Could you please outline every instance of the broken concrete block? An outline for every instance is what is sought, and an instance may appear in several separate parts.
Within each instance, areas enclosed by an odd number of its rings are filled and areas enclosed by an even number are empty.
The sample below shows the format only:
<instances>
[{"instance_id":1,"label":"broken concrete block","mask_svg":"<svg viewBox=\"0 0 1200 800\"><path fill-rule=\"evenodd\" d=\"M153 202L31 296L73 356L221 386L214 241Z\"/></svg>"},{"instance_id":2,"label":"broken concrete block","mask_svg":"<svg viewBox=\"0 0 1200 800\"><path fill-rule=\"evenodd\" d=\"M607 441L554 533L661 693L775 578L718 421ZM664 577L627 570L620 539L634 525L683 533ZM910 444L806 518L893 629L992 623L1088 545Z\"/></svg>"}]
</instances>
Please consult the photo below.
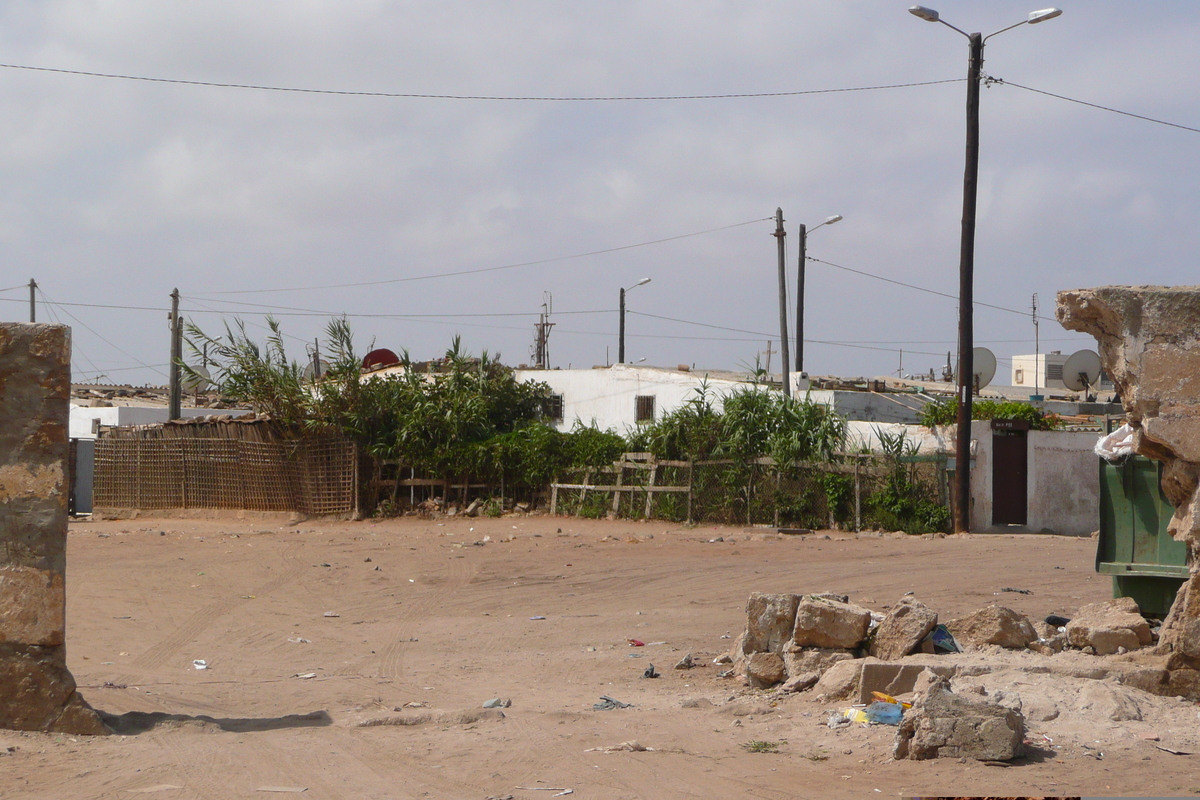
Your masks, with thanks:
<instances>
[{"instance_id":1,"label":"broken concrete block","mask_svg":"<svg viewBox=\"0 0 1200 800\"><path fill-rule=\"evenodd\" d=\"M775 653L753 653L746 659L745 676L750 686L754 688L768 688L783 681L787 676L782 657Z\"/></svg>"},{"instance_id":2,"label":"broken concrete block","mask_svg":"<svg viewBox=\"0 0 1200 800\"><path fill-rule=\"evenodd\" d=\"M1142 713L1130 689L1123 686L1111 684L1105 681L1088 681L1081 689L1078 701L1079 711L1090 711L1092 715L1104 719L1115 721L1142 720Z\"/></svg>"},{"instance_id":3,"label":"broken concrete block","mask_svg":"<svg viewBox=\"0 0 1200 800\"><path fill-rule=\"evenodd\" d=\"M911 653L918 647L922 639L937 625L938 614L910 596L906 597L894 606L876 630L869 648L870 655L885 660L895 660Z\"/></svg>"},{"instance_id":4,"label":"broken concrete block","mask_svg":"<svg viewBox=\"0 0 1200 800\"><path fill-rule=\"evenodd\" d=\"M976 645L992 644L1011 649L1025 649L1030 643L1038 639L1037 633L1027 618L1015 611L998 605L989 605L961 619L951 621L946 626L958 642Z\"/></svg>"},{"instance_id":5,"label":"broken concrete block","mask_svg":"<svg viewBox=\"0 0 1200 800\"><path fill-rule=\"evenodd\" d=\"M799 602L795 613L794 641L796 645L827 648L855 649L866 637L871 621L871 614L869 610L845 603L828 600L815 600L806 597Z\"/></svg>"},{"instance_id":6,"label":"broken concrete block","mask_svg":"<svg viewBox=\"0 0 1200 800\"><path fill-rule=\"evenodd\" d=\"M810 688L816 684L820 677L820 673L814 671L812 672L802 673L790 678L783 683L781 689L786 692L800 692Z\"/></svg>"},{"instance_id":7,"label":"broken concrete block","mask_svg":"<svg viewBox=\"0 0 1200 800\"><path fill-rule=\"evenodd\" d=\"M847 660L835 663L821 677L812 689L818 700L840 700L849 698L857 690L861 666L861 660Z\"/></svg>"},{"instance_id":8,"label":"broken concrete block","mask_svg":"<svg viewBox=\"0 0 1200 800\"><path fill-rule=\"evenodd\" d=\"M842 603L844 604L849 603L849 596L830 592L821 592L819 593L804 595L804 599L823 600Z\"/></svg>"},{"instance_id":9,"label":"broken concrete block","mask_svg":"<svg viewBox=\"0 0 1200 800\"><path fill-rule=\"evenodd\" d=\"M968 758L987 761L1008 761L1024 753L1024 719L1018 711L988 702L983 702L953 694L944 680L939 680L930 686L905 713L896 733L893 754L896 759Z\"/></svg>"},{"instance_id":10,"label":"broken concrete block","mask_svg":"<svg viewBox=\"0 0 1200 800\"><path fill-rule=\"evenodd\" d=\"M797 608L800 600L799 596L792 594L774 594L754 593L749 596L746 609L747 617L747 626L743 643L743 651L747 654L765 652L780 654L793 635Z\"/></svg>"},{"instance_id":11,"label":"broken concrete block","mask_svg":"<svg viewBox=\"0 0 1200 800\"><path fill-rule=\"evenodd\" d=\"M1123 646L1129 651L1151 643L1152 639L1149 625L1139 612L1136 602L1132 598L1124 597L1083 606L1066 626L1068 641L1072 646L1082 648L1092 646L1098 655L1109 655L1117 652L1117 648Z\"/></svg>"},{"instance_id":12,"label":"broken concrete block","mask_svg":"<svg viewBox=\"0 0 1200 800\"><path fill-rule=\"evenodd\" d=\"M837 662L855 658L850 650L830 648L801 647L793 643L788 645L783 654L786 671L789 676L795 676L812 672L823 673Z\"/></svg>"},{"instance_id":13,"label":"broken concrete block","mask_svg":"<svg viewBox=\"0 0 1200 800\"><path fill-rule=\"evenodd\" d=\"M883 662L869 658L861 661L861 669L858 686L858 703L871 703L874 699L871 692L876 691L893 696L916 690L918 678L925 672L938 677L948 679L954 676L957 670L954 665L932 665L924 663Z\"/></svg>"}]
</instances>

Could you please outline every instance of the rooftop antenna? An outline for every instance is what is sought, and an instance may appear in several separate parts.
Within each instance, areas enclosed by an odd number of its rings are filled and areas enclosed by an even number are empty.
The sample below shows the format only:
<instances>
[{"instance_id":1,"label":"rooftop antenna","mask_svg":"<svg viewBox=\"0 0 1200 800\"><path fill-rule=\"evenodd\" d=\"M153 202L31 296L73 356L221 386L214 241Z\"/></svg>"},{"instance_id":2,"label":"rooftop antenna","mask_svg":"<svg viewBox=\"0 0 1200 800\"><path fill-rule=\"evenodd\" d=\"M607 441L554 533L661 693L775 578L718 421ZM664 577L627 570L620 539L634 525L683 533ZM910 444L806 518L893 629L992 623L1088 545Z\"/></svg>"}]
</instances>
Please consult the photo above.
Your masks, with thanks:
<instances>
[{"instance_id":1,"label":"rooftop antenna","mask_svg":"<svg viewBox=\"0 0 1200 800\"><path fill-rule=\"evenodd\" d=\"M1035 359L1034 370L1035 384L1033 396L1036 397L1040 395L1039 389L1040 367L1040 352L1038 306L1038 297L1035 292L1032 297L1032 309L1031 314L1035 332Z\"/></svg>"},{"instance_id":2,"label":"rooftop antenna","mask_svg":"<svg viewBox=\"0 0 1200 800\"><path fill-rule=\"evenodd\" d=\"M542 312L539 316L539 320L535 325L535 342L533 348L533 352L535 367L539 369L549 369L548 341L550 329L555 325L549 321L552 310L552 294L546 290L543 294Z\"/></svg>"}]
</instances>

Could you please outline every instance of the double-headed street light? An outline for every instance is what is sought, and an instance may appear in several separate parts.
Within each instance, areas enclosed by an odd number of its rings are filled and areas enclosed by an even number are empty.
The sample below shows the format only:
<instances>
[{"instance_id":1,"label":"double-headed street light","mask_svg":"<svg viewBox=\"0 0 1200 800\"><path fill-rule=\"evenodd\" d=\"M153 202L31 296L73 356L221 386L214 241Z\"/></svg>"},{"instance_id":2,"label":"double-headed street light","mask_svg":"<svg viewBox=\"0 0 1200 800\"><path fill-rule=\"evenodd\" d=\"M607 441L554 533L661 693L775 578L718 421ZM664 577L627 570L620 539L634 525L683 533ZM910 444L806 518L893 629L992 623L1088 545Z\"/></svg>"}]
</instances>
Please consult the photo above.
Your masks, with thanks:
<instances>
[{"instance_id":1,"label":"double-headed street light","mask_svg":"<svg viewBox=\"0 0 1200 800\"><path fill-rule=\"evenodd\" d=\"M983 48L987 39L1023 24L1036 24L1061 15L1061 9L1051 8L1031 12L1025 20L997 31L985 37L978 33L968 33L942 20L937 11L921 6L911 6L909 12L927 22L939 22L969 38L969 64L967 86L966 163L965 167L960 258L959 330L958 345L958 399L956 461L956 488L955 531L966 532L970 527L970 452L973 369L973 269L979 146L979 88L982 72Z\"/></svg>"},{"instance_id":2,"label":"double-headed street light","mask_svg":"<svg viewBox=\"0 0 1200 800\"><path fill-rule=\"evenodd\" d=\"M651 278L647 277L640 280L632 286L627 289L623 287L620 289L619 310L619 342L618 363L625 363L625 293L633 289L651 282Z\"/></svg>"},{"instance_id":3,"label":"double-headed street light","mask_svg":"<svg viewBox=\"0 0 1200 800\"><path fill-rule=\"evenodd\" d=\"M799 255L797 273L797 300L795 346L795 370L798 376L803 374L803 348L804 314L807 237L809 231L806 225L801 224L799 230ZM823 222L812 228L814 231L823 226L833 224L842 220L843 216L838 213L829 217Z\"/></svg>"}]
</instances>

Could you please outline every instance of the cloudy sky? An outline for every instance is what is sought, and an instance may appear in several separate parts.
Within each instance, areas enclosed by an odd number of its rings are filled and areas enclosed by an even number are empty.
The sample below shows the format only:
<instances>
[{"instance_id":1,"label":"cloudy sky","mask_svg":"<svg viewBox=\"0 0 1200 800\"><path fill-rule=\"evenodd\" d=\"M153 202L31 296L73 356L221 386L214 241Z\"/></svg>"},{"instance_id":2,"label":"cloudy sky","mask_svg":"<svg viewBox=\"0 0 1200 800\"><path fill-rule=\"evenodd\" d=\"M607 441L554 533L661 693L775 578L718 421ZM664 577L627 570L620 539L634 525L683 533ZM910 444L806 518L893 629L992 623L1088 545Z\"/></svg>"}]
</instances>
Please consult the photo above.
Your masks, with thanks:
<instances>
[{"instance_id":1,"label":"cloudy sky","mask_svg":"<svg viewBox=\"0 0 1200 800\"><path fill-rule=\"evenodd\" d=\"M0 251L0 314L27 320L27 280L40 285L38 318L73 325L76 379L162 384L169 350L165 311L177 286L187 316L208 331L241 316L256 337L273 309L297 358L333 314L348 314L363 351L372 342L427 359L443 351L457 332L470 350L498 351L510 365L527 361L544 293L553 294L552 366L586 366L616 360L618 289L651 278L629 294L627 360L717 368L744 368L779 340L774 211L786 217L789 281L795 281L797 228L842 213L844 221L811 233L808 264L805 366L812 374L879 375L897 371L929 371L954 347L957 301L837 268L826 262L955 296L957 289L967 43L957 32L910 16L903 1L721 3L709 0L576 3L530 0L309 2L305 0L9 0L0 11ZM1002 85L984 88L975 298L1013 311L978 308L975 339L996 351L1007 384L1007 357L1034 349L1029 300L1039 294L1043 348L1070 352L1094 343L1053 323L1053 295L1059 289L1114 283L1195 283L1200 196L1195 175L1200 134ZM985 72L1006 82L1200 129L1200 27L1194 2L1088 2L1047 23L1010 30L987 43ZM217 83L360 92L495 97L629 97L804 92L948 81L930 85L770 97L650 100L439 99L287 92L125 80L19 69L13 65ZM986 34L1022 20L1035 6L1003 0L959 0L939 7L947 22Z\"/></svg>"}]
</instances>

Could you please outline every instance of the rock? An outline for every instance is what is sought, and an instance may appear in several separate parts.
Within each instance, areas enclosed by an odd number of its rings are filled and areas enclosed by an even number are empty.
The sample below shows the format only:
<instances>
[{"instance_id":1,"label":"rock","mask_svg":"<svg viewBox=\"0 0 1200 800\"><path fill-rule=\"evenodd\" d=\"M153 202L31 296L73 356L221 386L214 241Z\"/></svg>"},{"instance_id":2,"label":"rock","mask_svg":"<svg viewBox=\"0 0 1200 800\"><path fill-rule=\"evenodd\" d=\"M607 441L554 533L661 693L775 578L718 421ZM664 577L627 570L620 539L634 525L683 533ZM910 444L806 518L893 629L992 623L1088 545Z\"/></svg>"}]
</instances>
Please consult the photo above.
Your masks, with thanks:
<instances>
[{"instance_id":1,"label":"rock","mask_svg":"<svg viewBox=\"0 0 1200 800\"><path fill-rule=\"evenodd\" d=\"M812 672L802 673L790 678L784 682L781 688L786 692L800 692L810 688L816 684L820 677L820 673L813 671Z\"/></svg>"},{"instance_id":2,"label":"rock","mask_svg":"<svg viewBox=\"0 0 1200 800\"><path fill-rule=\"evenodd\" d=\"M5 727L13 730L42 731L84 735L103 735L109 732L96 713L75 690L75 681L65 666L61 647L43 647L0 643L0 686L6 687L0 695L0 717Z\"/></svg>"},{"instance_id":3,"label":"rock","mask_svg":"<svg viewBox=\"0 0 1200 800\"><path fill-rule=\"evenodd\" d=\"M692 654L688 653L678 662L674 665L674 669L679 670L687 670L693 668L695 665Z\"/></svg>"},{"instance_id":4,"label":"rock","mask_svg":"<svg viewBox=\"0 0 1200 800\"><path fill-rule=\"evenodd\" d=\"M953 694L944 679L933 683L905 714L896 732L893 755L897 759L967 758L983 761L1007 761L1024 754L1024 719L1020 712L991 703L977 701Z\"/></svg>"},{"instance_id":5,"label":"rock","mask_svg":"<svg viewBox=\"0 0 1200 800\"><path fill-rule=\"evenodd\" d=\"M948 679L956 675L956 668L952 665L930 665L922 663L905 663L883 662L872 659L862 660L858 688L858 703L871 703L874 699L872 692L877 691L893 696L916 690L917 682L925 672Z\"/></svg>"},{"instance_id":6,"label":"rock","mask_svg":"<svg viewBox=\"0 0 1200 800\"><path fill-rule=\"evenodd\" d=\"M1142 720L1142 713L1131 691L1127 688L1101 681L1088 681L1080 691L1078 707L1080 711L1090 711L1093 716L1114 721Z\"/></svg>"},{"instance_id":7,"label":"rock","mask_svg":"<svg viewBox=\"0 0 1200 800\"><path fill-rule=\"evenodd\" d=\"M871 622L871 615L869 610L846 603L822 599L818 600L805 597L796 607L793 639L796 645L826 648L855 648L865 639Z\"/></svg>"},{"instance_id":8,"label":"rock","mask_svg":"<svg viewBox=\"0 0 1200 800\"><path fill-rule=\"evenodd\" d=\"M805 595L803 599L823 600L845 604L849 604L849 596L845 595L828 592L822 592L813 594Z\"/></svg>"},{"instance_id":9,"label":"rock","mask_svg":"<svg viewBox=\"0 0 1200 800\"><path fill-rule=\"evenodd\" d=\"M818 700L841 700L850 697L858 688L861 666L861 660L847 660L834 663L821 677L813 688Z\"/></svg>"},{"instance_id":10,"label":"rock","mask_svg":"<svg viewBox=\"0 0 1200 800\"><path fill-rule=\"evenodd\" d=\"M1200 668L1200 572L1193 572L1189 579L1182 584L1169 613L1163 624L1160 634L1160 652L1178 654L1184 657L1189 668Z\"/></svg>"},{"instance_id":11,"label":"rock","mask_svg":"<svg viewBox=\"0 0 1200 800\"><path fill-rule=\"evenodd\" d=\"M1132 598L1124 597L1083 606L1066 627L1068 641L1072 646L1082 648L1092 646L1098 655L1113 655L1119 646L1132 650L1151 643L1152 639L1149 623L1140 615L1136 602Z\"/></svg>"},{"instance_id":12,"label":"rock","mask_svg":"<svg viewBox=\"0 0 1200 800\"><path fill-rule=\"evenodd\" d=\"M808 647L801 647L792 642L785 650L783 655L786 671L789 676L796 676L812 672L821 674L838 662L854 658L852 651L843 649Z\"/></svg>"},{"instance_id":13,"label":"rock","mask_svg":"<svg viewBox=\"0 0 1200 800\"><path fill-rule=\"evenodd\" d=\"M747 660L745 670L745 676L750 686L754 688L768 688L783 681L786 677L786 671L782 657L775 653L752 653Z\"/></svg>"},{"instance_id":14,"label":"rock","mask_svg":"<svg viewBox=\"0 0 1200 800\"><path fill-rule=\"evenodd\" d=\"M742 644L742 651L748 655L754 653L769 653L781 654L787 643L793 639L797 607L800 601L799 596L791 594L772 594L754 593L749 596L746 609L747 617L747 626Z\"/></svg>"},{"instance_id":15,"label":"rock","mask_svg":"<svg viewBox=\"0 0 1200 800\"><path fill-rule=\"evenodd\" d=\"M952 621L946 626L958 642L979 645L992 644L1011 649L1024 649L1039 636L1031 624L1022 614L998 605L989 605L964 618Z\"/></svg>"},{"instance_id":16,"label":"rock","mask_svg":"<svg viewBox=\"0 0 1200 800\"><path fill-rule=\"evenodd\" d=\"M477 517L478 511L482 504L482 500L480 498L476 498L469 504L463 512L467 516Z\"/></svg>"},{"instance_id":17,"label":"rock","mask_svg":"<svg viewBox=\"0 0 1200 800\"><path fill-rule=\"evenodd\" d=\"M894 606L876 630L869 649L870 655L885 660L895 660L907 655L917 648L924 637L937 625L938 614L913 598L906 597Z\"/></svg>"}]
</instances>

